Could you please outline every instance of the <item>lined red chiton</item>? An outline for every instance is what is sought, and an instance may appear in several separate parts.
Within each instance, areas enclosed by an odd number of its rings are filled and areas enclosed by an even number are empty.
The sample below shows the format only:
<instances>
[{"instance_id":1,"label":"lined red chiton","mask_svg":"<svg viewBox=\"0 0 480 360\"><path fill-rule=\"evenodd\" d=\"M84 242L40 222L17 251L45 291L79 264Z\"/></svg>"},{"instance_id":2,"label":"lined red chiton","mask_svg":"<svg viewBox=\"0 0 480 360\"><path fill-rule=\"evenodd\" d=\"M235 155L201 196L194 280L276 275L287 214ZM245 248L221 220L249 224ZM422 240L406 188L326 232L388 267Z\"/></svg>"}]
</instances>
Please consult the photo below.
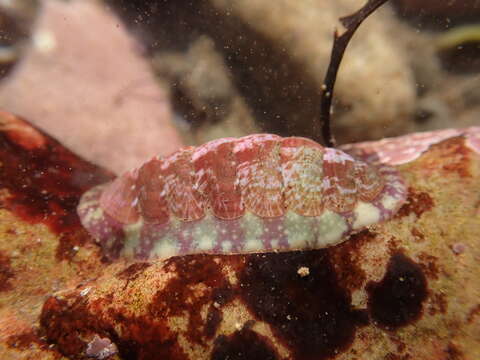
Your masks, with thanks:
<instances>
[{"instance_id":1,"label":"lined red chiton","mask_svg":"<svg viewBox=\"0 0 480 360\"><path fill-rule=\"evenodd\" d=\"M405 186L396 170L384 164L370 165L339 150L322 146L312 140L296 137L283 138L269 134L215 140L200 146L183 148L164 158L153 158L137 169L126 173L110 183L93 188L82 197L78 210L82 223L98 241L109 258L121 256L139 258L165 257L172 255L198 253L234 253L322 248L342 242L352 233L367 226L390 218L404 201L406 194Z\"/></svg>"}]
</instances>

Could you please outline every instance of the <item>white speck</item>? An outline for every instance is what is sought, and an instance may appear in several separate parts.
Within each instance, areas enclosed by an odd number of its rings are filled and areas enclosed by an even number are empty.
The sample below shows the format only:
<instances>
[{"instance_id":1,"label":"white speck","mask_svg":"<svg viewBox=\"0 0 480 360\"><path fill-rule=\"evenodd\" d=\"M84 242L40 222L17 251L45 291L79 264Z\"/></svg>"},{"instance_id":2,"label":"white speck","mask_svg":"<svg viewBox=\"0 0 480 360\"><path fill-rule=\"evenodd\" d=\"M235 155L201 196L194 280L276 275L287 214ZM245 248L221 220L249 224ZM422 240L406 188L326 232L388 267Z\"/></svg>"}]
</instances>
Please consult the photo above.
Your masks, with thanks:
<instances>
[{"instance_id":1,"label":"white speck","mask_svg":"<svg viewBox=\"0 0 480 360\"><path fill-rule=\"evenodd\" d=\"M82 297L87 295L90 292L91 288L92 287L88 287L84 289L80 292L80 296L82 296Z\"/></svg>"},{"instance_id":2,"label":"white speck","mask_svg":"<svg viewBox=\"0 0 480 360\"><path fill-rule=\"evenodd\" d=\"M297 274L301 276L302 277L308 276L310 273L309 268L304 266L300 267L299 267L297 271Z\"/></svg>"},{"instance_id":3,"label":"white speck","mask_svg":"<svg viewBox=\"0 0 480 360\"><path fill-rule=\"evenodd\" d=\"M118 350L115 344L111 342L110 338L102 338L97 335L95 335L94 339L87 344L87 348L84 353L90 358L94 358L100 360L105 359L117 353Z\"/></svg>"}]
</instances>

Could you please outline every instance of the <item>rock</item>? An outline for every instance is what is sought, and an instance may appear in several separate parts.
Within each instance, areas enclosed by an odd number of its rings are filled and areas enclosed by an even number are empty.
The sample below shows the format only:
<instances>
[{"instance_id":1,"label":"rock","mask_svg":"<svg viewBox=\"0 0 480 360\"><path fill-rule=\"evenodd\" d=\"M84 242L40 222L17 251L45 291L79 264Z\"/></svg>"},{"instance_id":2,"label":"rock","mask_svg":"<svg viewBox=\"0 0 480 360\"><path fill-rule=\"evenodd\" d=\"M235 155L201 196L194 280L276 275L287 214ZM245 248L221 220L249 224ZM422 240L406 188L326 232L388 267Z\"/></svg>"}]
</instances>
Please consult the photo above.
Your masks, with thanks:
<instances>
[{"instance_id":1,"label":"rock","mask_svg":"<svg viewBox=\"0 0 480 360\"><path fill-rule=\"evenodd\" d=\"M60 353L48 344L38 331L37 319L43 302L48 295L63 288L78 284L98 276L103 266L97 247L81 226L75 212L78 197L87 189L96 184L105 182L112 178L113 174L97 167L80 158L54 140L21 119L0 111L0 298L0 359L60 359Z\"/></svg>"},{"instance_id":2,"label":"rock","mask_svg":"<svg viewBox=\"0 0 480 360\"><path fill-rule=\"evenodd\" d=\"M380 155L378 160L398 165L410 187L408 200L394 220L374 226L352 237L342 245L315 251L224 256L201 255L170 258L162 261L127 264L115 263L107 267L102 276L73 290L60 291L45 302L40 321L49 339L68 355L79 355L71 350L72 336L77 342L76 352L85 346L81 339L109 336L123 357L183 359L221 359L241 353L238 358L299 359L347 358L367 355L376 358L411 357L417 359L450 359L453 352L460 359L473 359L480 355L478 340L480 330L478 297L479 251L477 236L480 230L480 215L477 196L480 183L480 127L464 131L453 130L407 136L402 138L350 146L350 150ZM404 156L395 158L397 147Z\"/></svg>"},{"instance_id":3,"label":"rock","mask_svg":"<svg viewBox=\"0 0 480 360\"><path fill-rule=\"evenodd\" d=\"M417 92L416 107L413 119L414 124L412 132L428 131L455 127L460 128L478 125L478 121L480 114L480 77L475 75L473 66L479 57L467 55L467 47L462 48L461 44L474 39L477 31L475 26L455 27L451 30L442 32L424 31L416 31L408 24L397 20L390 23L388 34L397 37L396 43L401 48L405 48L405 55L409 58L410 67L414 75ZM470 69L458 67L453 63L447 66L442 60L441 54L445 50L458 48L456 54L462 63L472 65ZM470 49L476 44L472 40Z\"/></svg>"},{"instance_id":4,"label":"rock","mask_svg":"<svg viewBox=\"0 0 480 360\"><path fill-rule=\"evenodd\" d=\"M441 35L437 42L439 56L443 63L444 68L451 72L466 73L476 73L480 72L480 62L479 58L480 52L480 43L479 39L480 35L480 25L466 25L455 27Z\"/></svg>"},{"instance_id":5,"label":"rock","mask_svg":"<svg viewBox=\"0 0 480 360\"><path fill-rule=\"evenodd\" d=\"M215 43L217 52L221 54L231 72L234 84L249 106L254 118L264 131L287 135L307 136L321 142L318 116L321 87L329 59L334 28L339 26L337 19L356 11L359 5L357 1L349 0L330 2L293 1L285 0L275 2L254 0L231 1L217 0L207 0L194 2L165 1L154 5L121 1L109 2L121 12L135 31L141 33L146 46L155 52L184 50L200 34L207 34ZM386 8L368 19L355 36L346 53L336 87L335 130L340 142L349 142L362 139L372 139L406 132L411 129L415 98L415 84L403 48L397 46L396 34L385 34L393 17Z\"/></svg>"},{"instance_id":6,"label":"rock","mask_svg":"<svg viewBox=\"0 0 480 360\"><path fill-rule=\"evenodd\" d=\"M373 226L353 236L341 245L318 251L220 256L199 255L170 258L153 262L111 263L102 262L99 248L80 226L75 210L80 194L88 188L112 178L111 174L82 160L55 141L17 117L0 113L0 203L0 279L0 359L33 358L46 359L100 357L116 359L312 359L348 359L354 357L436 359L474 359L480 357L479 284L480 269L478 265L480 222L478 191L480 187L480 128L425 133L344 147L350 152L370 155L372 161L383 161L398 167L410 187L409 198L394 220Z\"/></svg>"},{"instance_id":7,"label":"rock","mask_svg":"<svg viewBox=\"0 0 480 360\"><path fill-rule=\"evenodd\" d=\"M413 0L395 0L396 4L404 14L408 16L430 18L439 23L444 20L447 25L452 21L471 18L474 19L480 15L480 4L474 0L453 0L447 1L425 0L420 2Z\"/></svg>"},{"instance_id":8,"label":"rock","mask_svg":"<svg viewBox=\"0 0 480 360\"><path fill-rule=\"evenodd\" d=\"M17 1L0 1L0 79L6 76L15 66L21 57L32 28L32 24L38 12L38 2L35 0L19 0Z\"/></svg>"},{"instance_id":9,"label":"rock","mask_svg":"<svg viewBox=\"0 0 480 360\"><path fill-rule=\"evenodd\" d=\"M0 107L29 118L38 126L64 142L73 150L88 159L119 173L141 163L155 154L167 154L181 147L181 141L170 122L171 116L169 101L164 91L159 87L139 51L139 47L127 33L119 21L96 1L74 1L66 3L58 1L45 1L33 37L33 43L23 60L0 86ZM84 21L88 18L88 27Z\"/></svg>"},{"instance_id":10,"label":"rock","mask_svg":"<svg viewBox=\"0 0 480 360\"><path fill-rule=\"evenodd\" d=\"M226 58L238 66L231 68L236 77L247 79L239 86L254 105L258 119L265 118L273 128L281 123L290 134L312 137L317 131L319 94L330 55L333 29L338 26L337 18L353 13L358 7L358 2L349 0L338 1L334 3L277 1L273 7L270 1L247 0L232 2L221 0L211 0L212 5L224 16L223 31L217 33L220 43L219 48L226 53ZM380 11L363 24L349 46L340 69L336 86L337 105L334 109L335 115L333 126L340 142L350 142L362 139L375 139L394 134L399 134L409 129L409 121L414 105L414 85L412 76L404 55L385 32L391 19L387 11ZM235 22L232 18L244 26L235 28ZM233 39L240 37L238 41L227 39L229 35Z\"/></svg>"},{"instance_id":11,"label":"rock","mask_svg":"<svg viewBox=\"0 0 480 360\"><path fill-rule=\"evenodd\" d=\"M244 100L240 95L230 79L230 73L219 53L215 49L214 44L211 39L204 36L192 43L187 52L160 52L153 57L152 65L159 77L170 84L173 106L183 117L187 125L181 134L188 144L202 144L218 138L234 136L238 137L261 132L260 127L256 122Z\"/></svg>"}]
</instances>

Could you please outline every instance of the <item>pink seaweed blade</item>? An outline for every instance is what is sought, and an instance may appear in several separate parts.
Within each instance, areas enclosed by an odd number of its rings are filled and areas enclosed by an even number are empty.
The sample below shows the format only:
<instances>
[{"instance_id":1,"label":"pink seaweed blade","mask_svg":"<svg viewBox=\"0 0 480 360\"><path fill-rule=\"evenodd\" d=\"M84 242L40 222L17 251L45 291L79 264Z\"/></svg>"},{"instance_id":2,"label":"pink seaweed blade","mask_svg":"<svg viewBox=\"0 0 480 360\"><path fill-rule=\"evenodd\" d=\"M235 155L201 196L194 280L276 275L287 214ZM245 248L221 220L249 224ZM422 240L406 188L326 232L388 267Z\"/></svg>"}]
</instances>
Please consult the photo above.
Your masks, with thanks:
<instances>
[{"instance_id":1,"label":"pink seaweed blade","mask_svg":"<svg viewBox=\"0 0 480 360\"><path fill-rule=\"evenodd\" d=\"M392 165L399 165L413 161L417 158L431 146L449 138L461 136L466 138L466 145L476 152L480 154L480 127L475 126L463 129L449 129L418 133L392 138L386 138L379 141L366 142L344 145L341 149L355 156L361 157L370 163L382 163Z\"/></svg>"}]
</instances>

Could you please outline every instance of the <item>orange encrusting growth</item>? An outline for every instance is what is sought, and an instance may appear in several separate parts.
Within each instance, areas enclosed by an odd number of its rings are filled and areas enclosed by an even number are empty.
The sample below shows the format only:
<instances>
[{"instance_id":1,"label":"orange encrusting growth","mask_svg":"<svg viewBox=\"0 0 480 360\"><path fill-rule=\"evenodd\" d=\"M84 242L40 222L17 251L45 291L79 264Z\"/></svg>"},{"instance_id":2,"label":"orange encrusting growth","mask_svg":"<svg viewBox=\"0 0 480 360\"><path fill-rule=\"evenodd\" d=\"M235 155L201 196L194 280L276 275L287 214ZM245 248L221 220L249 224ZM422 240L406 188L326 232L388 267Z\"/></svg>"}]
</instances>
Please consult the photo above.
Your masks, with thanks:
<instances>
[{"instance_id":1,"label":"orange encrusting growth","mask_svg":"<svg viewBox=\"0 0 480 360\"><path fill-rule=\"evenodd\" d=\"M355 159L337 149L325 148L311 140L297 137L283 138L275 135L261 134L237 139L229 138L212 141L196 148L190 147L184 148L165 158L154 158L143 165L138 171L127 173L113 182L102 194L101 206L106 213L119 222L127 224L137 221L140 214L147 223L166 224L172 215L183 221L192 221L201 219L209 212L219 219L232 220L241 217L247 211L263 218L279 217L290 211L307 217L320 216L327 209L337 213L352 212L358 200L369 202L378 196L384 187L384 183L375 168Z\"/></svg>"}]
</instances>

